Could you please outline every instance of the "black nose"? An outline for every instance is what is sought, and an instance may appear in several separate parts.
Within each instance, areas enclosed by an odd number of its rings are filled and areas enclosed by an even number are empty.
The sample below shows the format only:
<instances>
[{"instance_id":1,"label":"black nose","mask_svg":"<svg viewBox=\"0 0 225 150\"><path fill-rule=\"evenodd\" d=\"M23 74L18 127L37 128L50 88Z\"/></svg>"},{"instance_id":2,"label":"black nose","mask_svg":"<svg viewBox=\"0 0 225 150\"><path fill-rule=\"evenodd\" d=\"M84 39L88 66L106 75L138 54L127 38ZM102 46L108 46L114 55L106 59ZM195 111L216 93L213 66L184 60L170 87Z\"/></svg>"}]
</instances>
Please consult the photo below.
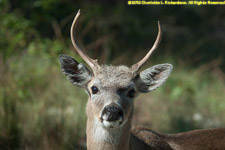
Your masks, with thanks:
<instances>
[{"instance_id":1,"label":"black nose","mask_svg":"<svg viewBox=\"0 0 225 150\"><path fill-rule=\"evenodd\" d=\"M120 117L123 117L123 113L122 109L117 105L115 104L111 104L107 106L106 106L103 111L102 114L102 118L107 121L116 121L120 119Z\"/></svg>"}]
</instances>

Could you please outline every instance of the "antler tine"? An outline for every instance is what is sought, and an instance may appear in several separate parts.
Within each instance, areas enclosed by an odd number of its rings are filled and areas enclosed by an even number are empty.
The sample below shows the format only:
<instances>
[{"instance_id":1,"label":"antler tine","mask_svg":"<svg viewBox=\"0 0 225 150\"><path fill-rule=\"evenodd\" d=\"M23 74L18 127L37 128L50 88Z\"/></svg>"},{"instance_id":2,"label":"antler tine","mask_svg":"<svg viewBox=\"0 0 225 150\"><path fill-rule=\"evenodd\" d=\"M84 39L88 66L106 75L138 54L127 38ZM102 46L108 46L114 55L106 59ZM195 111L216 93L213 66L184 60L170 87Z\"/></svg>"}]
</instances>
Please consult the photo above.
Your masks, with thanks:
<instances>
[{"instance_id":1,"label":"antler tine","mask_svg":"<svg viewBox=\"0 0 225 150\"><path fill-rule=\"evenodd\" d=\"M146 62L153 52L158 46L160 42L162 35L161 30L160 23L158 20L158 34L155 42L151 49L149 51L144 58L137 63L133 65L131 66L133 67L131 67L135 75L138 71L139 71L142 65Z\"/></svg>"},{"instance_id":2,"label":"antler tine","mask_svg":"<svg viewBox=\"0 0 225 150\"><path fill-rule=\"evenodd\" d=\"M76 27L77 21L80 15L80 11L79 9L73 21L70 32L71 36L71 40L74 47L77 52L82 58L90 67L95 73L95 70L100 67L97 61L97 59L95 60L92 59L83 52L80 48L76 42L74 34Z\"/></svg>"}]
</instances>

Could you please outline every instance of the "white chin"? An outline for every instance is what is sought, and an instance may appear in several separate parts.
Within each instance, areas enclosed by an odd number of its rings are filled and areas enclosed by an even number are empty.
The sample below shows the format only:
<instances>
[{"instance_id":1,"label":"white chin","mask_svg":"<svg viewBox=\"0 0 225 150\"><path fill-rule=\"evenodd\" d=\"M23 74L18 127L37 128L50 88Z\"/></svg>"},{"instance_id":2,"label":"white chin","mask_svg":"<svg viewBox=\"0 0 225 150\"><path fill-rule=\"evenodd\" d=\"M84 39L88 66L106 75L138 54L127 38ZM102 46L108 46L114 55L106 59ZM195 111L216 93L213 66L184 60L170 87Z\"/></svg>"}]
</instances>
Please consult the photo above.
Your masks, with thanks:
<instances>
[{"instance_id":1,"label":"white chin","mask_svg":"<svg viewBox=\"0 0 225 150\"><path fill-rule=\"evenodd\" d=\"M120 126L121 122L122 121L117 120L119 121L110 122L110 121L103 120L103 122L102 122L104 127L109 128L116 128Z\"/></svg>"}]
</instances>

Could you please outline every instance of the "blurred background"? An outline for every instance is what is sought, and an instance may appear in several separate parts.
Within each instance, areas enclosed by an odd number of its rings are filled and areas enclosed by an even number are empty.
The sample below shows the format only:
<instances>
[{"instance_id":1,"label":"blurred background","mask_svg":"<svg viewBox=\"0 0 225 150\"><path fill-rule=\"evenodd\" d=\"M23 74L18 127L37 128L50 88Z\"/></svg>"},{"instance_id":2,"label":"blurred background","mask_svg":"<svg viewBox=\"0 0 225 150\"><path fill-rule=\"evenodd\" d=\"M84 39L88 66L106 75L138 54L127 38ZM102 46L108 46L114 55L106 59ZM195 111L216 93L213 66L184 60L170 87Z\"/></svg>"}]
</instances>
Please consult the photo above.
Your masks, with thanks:
<instances>
[{"instance_id":1,"label":"blurred background","mask_svg":"<svg viewBox=\"0 0 225 150\"><path fill-rule=\"evenodd\" d=\"M81 9L81 15L78 26L77 38L80 46L93 58L98 58L101 64L111 64L115 65L124 64L130 66L142 58L153 44L157 35L157 21L160 21L163 34L159 47L143 68L160 63L170 63L174 65L174 69L166 84L151 93L139 95L135 102L134 126L143 126L159 132L174 133L201 128L225 127L225 14L224 7L218 6L128 6L126 0L94 1L82 0L78 1L68 0L0 0L0 150L80 150L85 149L86 136L85 131L86 122L85 107L87 100L87 95L83 90L72 85L61 72L58 61L58 55L64 53L72 56L80 62L84 61L73 51L69 33L72 21L77 11Z\"/></svg>"}]
</instances>

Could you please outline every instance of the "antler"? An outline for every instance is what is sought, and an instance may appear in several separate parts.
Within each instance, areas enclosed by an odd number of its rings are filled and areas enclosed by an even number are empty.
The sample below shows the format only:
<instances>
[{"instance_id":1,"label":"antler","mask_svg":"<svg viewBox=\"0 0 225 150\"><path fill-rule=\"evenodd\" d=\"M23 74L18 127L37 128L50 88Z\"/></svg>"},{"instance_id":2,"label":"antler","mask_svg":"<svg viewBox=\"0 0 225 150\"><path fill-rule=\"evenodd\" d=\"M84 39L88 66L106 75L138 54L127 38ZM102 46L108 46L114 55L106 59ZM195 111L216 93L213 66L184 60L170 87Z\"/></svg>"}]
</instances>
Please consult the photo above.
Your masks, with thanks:
<instances>
[{"instance_id":1,"label":"antler","mask_svg":"<svg viewBox=\"0 0 225 150\"><path fill-rule=\"evenodd\" d=\"M70 32L71 36L71 40L74 47L77 52L82 58L90 67L93 71L94 73L94 75L98 68L99 70L100 66L97 61L97 58L96 60L92 59L83 52L80 48L76 42L74 35L74 34L76 27L77 21L80 15L80 11L79 9L73 21Z\"/></svg>"},{"instance_id":2,"label":"antler","mask_svg":"<svg viewBox=\"0 0 225 150\"><path fill-rule=\"evenodd\" d=\"M160 42L162 36L161 31L161 29L159 21L158 22L158 34L155 42L151 49L149 51L144 58L137 63L133 65L132 65L131 69L133 70L133 74L137 74L137 73L140 69L141 67L147 60L153 52L158 46Z\"/></svg>"}]
</instances>

